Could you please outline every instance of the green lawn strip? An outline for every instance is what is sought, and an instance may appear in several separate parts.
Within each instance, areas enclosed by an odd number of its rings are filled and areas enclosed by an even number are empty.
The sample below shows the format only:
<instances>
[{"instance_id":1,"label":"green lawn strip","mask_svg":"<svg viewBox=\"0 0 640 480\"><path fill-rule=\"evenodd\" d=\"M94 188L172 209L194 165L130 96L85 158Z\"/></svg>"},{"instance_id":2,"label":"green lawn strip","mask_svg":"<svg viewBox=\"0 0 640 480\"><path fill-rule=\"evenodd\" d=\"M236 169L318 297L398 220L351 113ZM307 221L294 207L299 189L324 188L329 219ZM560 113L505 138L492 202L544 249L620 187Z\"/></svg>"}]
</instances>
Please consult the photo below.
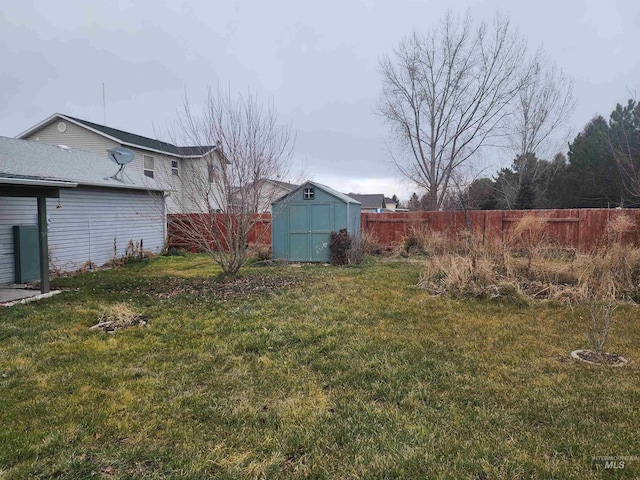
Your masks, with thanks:
<instances>
[{"instance_id":1,"label":"green lawn strip","mask_svg":"<svg viewBox=\"0 0 640 480\"><path fill-rule=\"evenodd\" d=\"M579 314L556 304L521 305L435 298L414 287L419 275L419 265L373 262L359 268L252 266L242 271L236 287L220 288L219 270L203 256L161 258L115 270L59 279L56 284L69 290L43 303L16 307L0 323L0 473L0 478L86 478L94 474L106 478L419 478L601 478L606 472L590 457L602 455L638 455L637 430L640 400L636 364L616 369L579 364L567 358L570 350L586 346ZM148 327L106 333L88 330L104 305L124 301L148 317ZM640 339L636 310L628 306L620 310L610 347L633 359ZM632 462L615 478L635 478L639 464Z\"/></svg>"}]
</instances>

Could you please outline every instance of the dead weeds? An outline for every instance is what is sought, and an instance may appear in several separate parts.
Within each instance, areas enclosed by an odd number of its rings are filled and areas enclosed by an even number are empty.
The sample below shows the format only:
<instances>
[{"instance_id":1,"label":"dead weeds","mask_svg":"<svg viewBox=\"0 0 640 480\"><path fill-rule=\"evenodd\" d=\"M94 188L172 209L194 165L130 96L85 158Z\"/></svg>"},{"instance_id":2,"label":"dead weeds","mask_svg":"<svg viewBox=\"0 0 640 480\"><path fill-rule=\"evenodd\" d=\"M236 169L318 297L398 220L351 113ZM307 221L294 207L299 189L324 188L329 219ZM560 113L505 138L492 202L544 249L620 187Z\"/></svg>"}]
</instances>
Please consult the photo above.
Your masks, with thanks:
<instances>
[{"instance_id":1,"label":"dead weeds","mask_svg":"<svg viewBox=\"0 0 640 480\"><path fill-rule=\"evenodd\" d=\"M98 323L90 327L91 330L102 330L106 332L113 332L115 330L147 325L146 318L133 310L125 303L116 303L111 305L103 307L102 312L98 319Z\"/></svg>"},{"instance_id":2,"label":"dead weeds","mask_svg":"<svg viewBox=\"0 0 640 480\"><path fill-rule=\"evenodd\" d=\"M502 297L515 299L540 300L544 299L561 301L570 304L584 303L610 281L614 285L617 301L640 302L640 248L615 241L589 254L577 253L559 255L545 239L544 230L544 219L526 216L514 227L510 237L502 248L482 244L476 239L470 239L467 252L451 251L428 257L418 285L435 295L446 294L456 298L491 298ZM618 234L631 228L627 220L619 218L609 228Z\"/></svg>"}]
</instances>

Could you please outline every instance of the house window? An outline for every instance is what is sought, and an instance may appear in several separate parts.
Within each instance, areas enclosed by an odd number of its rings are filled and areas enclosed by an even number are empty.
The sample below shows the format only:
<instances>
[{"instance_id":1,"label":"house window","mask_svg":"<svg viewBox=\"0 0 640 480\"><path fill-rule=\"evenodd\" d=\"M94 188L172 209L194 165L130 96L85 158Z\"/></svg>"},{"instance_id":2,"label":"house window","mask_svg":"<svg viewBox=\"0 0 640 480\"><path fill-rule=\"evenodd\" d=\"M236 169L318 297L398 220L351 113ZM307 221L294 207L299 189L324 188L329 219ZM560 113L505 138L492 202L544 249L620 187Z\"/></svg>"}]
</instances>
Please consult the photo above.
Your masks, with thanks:
<instances>
[{"instance_id":1,"label":"house window","mask_svg":"<svg viewBox=\"0 0 640 480\"><path fill-rule=\"evenodd\" d=\"M175 176L179 176L179 172L178 161L176 160L171 160L171 167L172 175Z\"/></svg>"},{"instance_id":2,"label":"house window","mask_svg":"<svg viewBox=\"0 0 640 480\"><path fill-rule=\"evenodd\" d=\"M314 188L310 188L308 187L303 189L303 199L306 200L313 200L315 196L315 193Z\"/></svg>"},{"instance_id":3,"label":"house window","mask_svg":"<svg viewBox=\"0 0 640 480\"><path fill-rule=\"evenodd\" d=\"M208 163L207 165L208 181L210 184L214 183L214 167L213 163Z\"/></svg>"},{"instance_id":4,"label":"house window","mask_svg":"<svg viewBox=\"0 0 640 480\"><path fill-rule=\"evenodd\" d=\"M150 178L154 178L154 157L145 155L143 161L144 165L143 166L143 171L144 175Z\"/></svg>"}]
</instances>

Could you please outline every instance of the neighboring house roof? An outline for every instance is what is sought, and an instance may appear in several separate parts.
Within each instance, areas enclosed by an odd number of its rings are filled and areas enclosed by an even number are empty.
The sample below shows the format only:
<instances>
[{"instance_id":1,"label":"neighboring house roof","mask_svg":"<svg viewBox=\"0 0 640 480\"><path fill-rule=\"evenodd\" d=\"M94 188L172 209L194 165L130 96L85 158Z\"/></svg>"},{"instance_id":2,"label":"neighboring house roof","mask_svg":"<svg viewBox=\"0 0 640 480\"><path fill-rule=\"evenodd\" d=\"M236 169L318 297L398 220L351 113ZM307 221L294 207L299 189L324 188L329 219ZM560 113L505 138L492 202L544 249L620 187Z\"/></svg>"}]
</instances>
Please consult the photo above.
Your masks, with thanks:
<instances>
[{"instance_id":1,"label":"neighboring house roof","mask_svg":"<svg viewBox=\"0 0 640 480\"><path fill-rule=\"evenodd\" d=\"M269 179L267 179L263 180L271 183L283 189L291 191L295 189L300 185L296 184Z\"/></svg>"},{"instance_id":2,"label":"neighboring house roof","mask_svg":"<svg viewBox=\"0 0 640 480\"><path fill-rule=\"evenodd\" d=\"M254 182L249 183L242 187L234 187L234 191L239 191L245 189L252 188L256 184L262 187L265 183L269 183L281 189L286 190L289 192L294 189L298 187L298 185L280 181L264 178Z\"/></svg>"},{"instance_id":3,"label":"neighboring house roof","mask_svg":"<svg viewBox=\"0 0 640 480\"><path fill-rule=\"evenodd\" d=\"M349 196L339 192L325 185L310 181L307 181L296 188L277 199L272 203L272 205L280 201L293 194L301 189L305 187L311 186L322 189L329 194L345 202L345 203L360 204L360 202L353 198Z\"/></svg>"},{"instance_id":4,"label":"neighboring house roof","mask_svg":"<svg viewBox=\"0 0 640 480\"><path fill-rule=\"evenodd\" d=\"M200 157L216 149L216 146L177 146L170 143L134 134L67 115L56 113L17 136L18 139L22 139L30 135L44 126L57 119L62 119L73 123L119 143L125 145L181 157Z\"/></svg>"},{"instance_id":5,"label":"neighboring house roof","mask_svg":"<svg viewBox=\"0 0 640 480\"><path fill-rule=\"evenodd\" d=\"M359 194L349 193L348 195L352 198L358 201L362 204L362 209L373 209L384 208L385 202L384 204L385 198L383 194Z\"/></svg>"},{"instance_id":6,"label":"neighboring house roof","mask_svg":"<svg viewBox=\"0 0 640 480\"><path fill-rule=\"evenodd\" d=\"M385 197L384 198L385 204L389 205L393 205L397 203L393 198Z\"/></svg>"},{"instance_id":7,"label":"neighboring house roof","mask_svg":"<svg viewBox=\"0 0 640 480\"><path fill-rule=\"evenodd\" d=\"M54 184L59 182L113 188L140 189L158 191L163 191L152 179L142 176L131 169L124 169L118 176L119 180L112 178L117 173L120 166L105 156L89 152L23 140L4 137L0 137L0 183L7 183L37 185Z\"/></svg>"}]
</instances>

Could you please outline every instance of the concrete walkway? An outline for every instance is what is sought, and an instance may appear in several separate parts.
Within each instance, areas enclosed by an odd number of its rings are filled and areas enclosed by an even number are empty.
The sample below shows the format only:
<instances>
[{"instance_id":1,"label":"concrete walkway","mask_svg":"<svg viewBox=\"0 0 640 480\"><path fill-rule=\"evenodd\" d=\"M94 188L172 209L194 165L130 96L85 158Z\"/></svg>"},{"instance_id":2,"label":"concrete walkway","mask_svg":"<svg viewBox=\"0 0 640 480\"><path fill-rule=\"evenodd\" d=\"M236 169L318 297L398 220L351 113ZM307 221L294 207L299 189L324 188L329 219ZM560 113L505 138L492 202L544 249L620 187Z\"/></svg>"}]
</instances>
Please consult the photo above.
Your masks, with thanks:
<instances>
[{"instance_id":1,"label":"concrete walkway","mask_svg":"<svg viewBox=\"0 0 640 480\"><path fill-rule=\"evenodd\" d=\"M42 298L46 298L56 294L61 292L59 291L52 291L46 294L41 294L40 290L31 289L27 289L20 285L9 285L5 286L0 286L0 306L11 306L17 303L24 303Z\"/></svg>"}]
</instances>

